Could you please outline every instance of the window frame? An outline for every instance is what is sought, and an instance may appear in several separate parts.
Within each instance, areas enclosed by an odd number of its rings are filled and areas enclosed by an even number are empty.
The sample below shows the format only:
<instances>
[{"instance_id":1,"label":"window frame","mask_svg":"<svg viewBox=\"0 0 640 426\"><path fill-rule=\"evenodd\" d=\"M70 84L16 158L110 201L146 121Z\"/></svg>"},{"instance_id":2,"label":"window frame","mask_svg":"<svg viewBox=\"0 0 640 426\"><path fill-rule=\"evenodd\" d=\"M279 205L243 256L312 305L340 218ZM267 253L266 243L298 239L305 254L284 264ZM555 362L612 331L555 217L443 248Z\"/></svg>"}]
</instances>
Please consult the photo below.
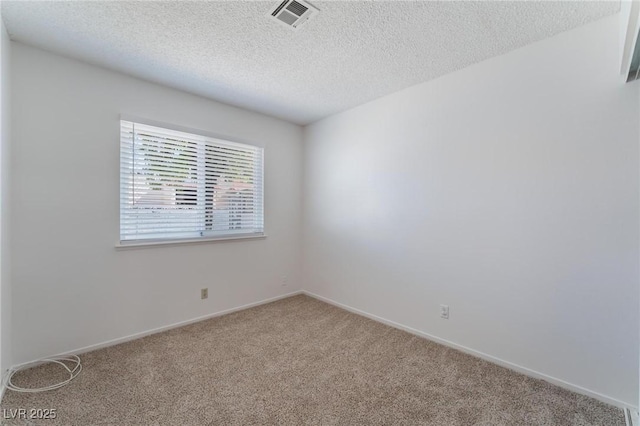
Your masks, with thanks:
<instances>
[{"instance_id":1,"label":"window frame","mask_svg":"<svg viewBox=\"0 0 640 426\"><path fill-rule=\"evenodd\" d=\"M207 131L148 119L122 113L117 120L118 132L118 205L118 241L115 245L116 249L139 248L176 245L185 245L207 243L263 239L267 238L266 229L266 215L264 202L265 196L265 158L266 144L252 142ZM207 235L200 237L174 238L154 238L131 240L121 240L122 200L122 167L121 152L122 148L121 131L122 120L138 124L156 127L172 131L181 132L218 140L225 143L249 146L258 148L262 150L260 167L262 171L261 182L262 224L262 233L244 233L217 235Z\"/></svg>"}]
</instances>

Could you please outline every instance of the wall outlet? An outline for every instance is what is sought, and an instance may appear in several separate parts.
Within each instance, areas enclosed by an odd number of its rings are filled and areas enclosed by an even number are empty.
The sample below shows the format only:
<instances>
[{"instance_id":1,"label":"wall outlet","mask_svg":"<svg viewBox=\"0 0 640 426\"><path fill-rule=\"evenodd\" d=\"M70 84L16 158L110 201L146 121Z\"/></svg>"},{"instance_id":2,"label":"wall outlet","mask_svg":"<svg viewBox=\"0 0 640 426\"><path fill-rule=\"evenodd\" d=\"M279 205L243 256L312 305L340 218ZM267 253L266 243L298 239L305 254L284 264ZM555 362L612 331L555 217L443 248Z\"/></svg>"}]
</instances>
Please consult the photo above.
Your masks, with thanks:
<instances>
[{"instance_id":1,"label":"wall outlet","mask_svg":"<svg viewBox=\"0 0 640 426\"><path fill-rule=\"evenodd\" d=\"M208 297L208 288L205 288L201 289L201 299L207 299Z\"/></svg>"},{"instance_id":2,"label":"wall outlet","mask_svg":"<svg viewBox=\"0 0 640 426\"><path fill-rule=\"evenodd\" d=\"M449 319L449 306L447 305L440 305L440 317L444 319Z\"/></svg>"},{"instance_id":3,"label":"wall outlet","mask_svg":"<svg viewBox=\"0 0 640 426\"><path fill-rule=\"evenodd\" d=\"M287 275L283 275L281 279L281 285L282 287L286 287L288 284L288 277Z\"/></svg>"}]
</instances>

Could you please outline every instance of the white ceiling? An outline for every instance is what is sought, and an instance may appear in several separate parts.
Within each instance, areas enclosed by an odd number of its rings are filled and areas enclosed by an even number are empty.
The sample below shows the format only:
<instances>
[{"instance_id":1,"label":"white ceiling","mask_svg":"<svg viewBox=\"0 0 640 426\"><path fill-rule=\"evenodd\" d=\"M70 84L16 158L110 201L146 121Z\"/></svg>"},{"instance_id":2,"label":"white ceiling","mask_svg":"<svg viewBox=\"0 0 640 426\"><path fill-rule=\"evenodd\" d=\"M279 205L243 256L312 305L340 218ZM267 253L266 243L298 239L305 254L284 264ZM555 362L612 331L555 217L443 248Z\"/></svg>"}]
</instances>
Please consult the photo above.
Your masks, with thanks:
<instances>
[{"instance_id":1,"label":"white ceiling","mask_svg":"<svg viewBox=\"0 0 640 426\"><path fill-rule=\"evenodd\" d=\"M321 12L296 32L270 20L267 14L274 1L180 2L28 2L2 1L2 16L12 39L217 100L279 117L300 124L305 124L415 84L420 83L619 11L619 2L549 2L427 2L371 2L311 1Z\"/></svg>"}]
</instances>

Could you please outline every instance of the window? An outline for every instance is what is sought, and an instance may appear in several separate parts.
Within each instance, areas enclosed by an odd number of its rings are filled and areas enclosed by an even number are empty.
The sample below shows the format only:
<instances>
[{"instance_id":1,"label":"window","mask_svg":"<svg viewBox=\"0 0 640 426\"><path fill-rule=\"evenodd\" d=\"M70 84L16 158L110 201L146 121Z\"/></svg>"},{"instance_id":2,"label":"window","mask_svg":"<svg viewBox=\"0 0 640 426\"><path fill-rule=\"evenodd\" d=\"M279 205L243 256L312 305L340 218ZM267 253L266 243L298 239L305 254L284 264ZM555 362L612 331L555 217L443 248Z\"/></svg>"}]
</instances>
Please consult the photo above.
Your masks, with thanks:
<instances>
[{"instance_id":1,"label":"window","mask_svg":"<svg viewBox=\"0 0 640 426\"><path fill-rule=\"evenodd\" d=\"M263 148L231 142L210 137L121 120L120 183L120 240L122 244L171 240L253 236L263 236Z\"/></svg>"}]
</instances>

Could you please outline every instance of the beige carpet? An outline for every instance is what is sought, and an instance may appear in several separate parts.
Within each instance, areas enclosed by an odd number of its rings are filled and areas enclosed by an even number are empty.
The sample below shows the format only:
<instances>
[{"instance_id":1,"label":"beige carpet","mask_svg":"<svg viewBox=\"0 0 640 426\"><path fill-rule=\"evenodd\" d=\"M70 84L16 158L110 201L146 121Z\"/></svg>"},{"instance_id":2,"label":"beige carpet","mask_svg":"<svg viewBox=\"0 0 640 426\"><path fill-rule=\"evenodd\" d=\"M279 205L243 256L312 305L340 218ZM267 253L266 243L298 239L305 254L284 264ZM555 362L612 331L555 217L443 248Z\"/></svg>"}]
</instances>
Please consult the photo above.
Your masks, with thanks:
<instances>
[{"instance_id":1,"label":"beige carpet","mask_svg":"<svg viewBox=\"0 0 640 426\"><path fill-rule=\"evenodd\" d=\"M79 425L161 425L293 424L352 425L399 424L448 425L625 425L622 410L511 371L426 340L372 321L305 296L296 296L287 299L82 355L84 370L72 384L59 390L37 394L7 392L2 402L2 409L56 408L56 420L23 422L3 420L6 424ZM17 383L34 386L52 379L54 375L48 367L39 367L23 372Z\"/></svg>"}]
</instances>

